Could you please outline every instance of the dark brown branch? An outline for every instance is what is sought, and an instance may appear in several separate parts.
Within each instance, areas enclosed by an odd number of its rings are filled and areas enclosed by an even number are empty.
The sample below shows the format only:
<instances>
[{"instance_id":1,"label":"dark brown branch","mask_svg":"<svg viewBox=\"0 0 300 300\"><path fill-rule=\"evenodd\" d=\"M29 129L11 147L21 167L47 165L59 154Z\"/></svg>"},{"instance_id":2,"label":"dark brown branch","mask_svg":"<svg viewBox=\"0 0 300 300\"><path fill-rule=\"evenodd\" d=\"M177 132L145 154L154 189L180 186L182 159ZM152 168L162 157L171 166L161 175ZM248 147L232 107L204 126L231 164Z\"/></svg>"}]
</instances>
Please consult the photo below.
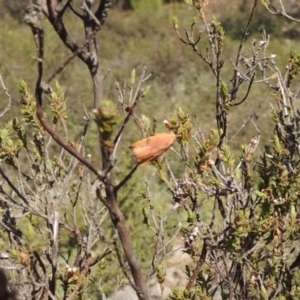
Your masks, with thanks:
<instances>
[{"instance_id":1,"label":"dark brown branch","mask_svg":"<svg viewBox=\"0 0 300 300\"><path fill-rule=\"evenodd\" d=\"M138 91L138 96L136 98L134 102L129 109L129 110L125 118L124 119L120 129L117 134L115 138L113 143L114 147L116 146L123 131L124 131L125 127L128 122L130 118L133 113L133 111L139 100L142 94L141 91Z\"/></svg>"},{"instance_id":2,"label":"dark brown branch","mask_svg":"<svg viewBox=\"0 0 300 300\"><path fill-rule=\"evenodd\" d=\"M83 51L86 46L87 46L91 39L93 39L95 36L95 32L93 35L87 38L83 44L79 47L58 67L46 81L46 83L48 83L49 84L58 74L62 72L67 65L76 57L77 57L80 52Z\"/></svg>"},{"instance_id":3,"label":"dark brown branch","mask_svg":"<svg viewBox=\"0 0 300 300\"><path fill-rule=\"evenodd\" d=\"M118 233L124 252L125 256L130 268L134 281L136 287L136 291L137 295L140 300L150 300L147 288L146 282L143 275L141 266L135 255L130 236L130 232L123 215L117 202L116 193L114 186L110 184L106 184L105 189L106 198L102 196L101 188L97 188L97 196L103 203L108 209L110 214L111 219ZM107 176L107 181L111 183L110 172Z\"/></svg>"},{"instance_id":4,"label":"dark brown branch","mask_svg":"<svg viewBox=\"0 0 300 300\"><path fill-rule=\"evenodd\" d=\"M78 57L84 62L87 63L89 60L89 55L84 53L83 50L77 50L80 48L77 44L72 41L67 31L61 18L49 18L49 20L56 32L62 41L68 49L72 51L72 53L75 53L76 52Z\"/></svg>"},{"instance_id":5,"label":"dark brown branch","mask_svg":"<svg viewBox=\"0 0 300 300\"><path fill-rule=\"evenodd\" d=\"M83 20L83 15L82 15L75 10L71 4L69 6L71 11L79 18L82 20Z\"/></svg>"},{"instance_id":6,"label":"dark brown branch","mask_svg":"<svg viewBox=\"0 0 300 300\"><path fill-rule=\"evenodd\" d=\"M241 104L247 99L251 89L253 83L255 78L255 71L252 76L249 84L248 87L245 97L239 102L231 104L231 106L236 106Z\"/></svg>"},{"instance_id":7,"label":"dark brown branch","mask_svg":"<svg viewBox=\"0 0 300 300\"><path fill-rule=\"evenodd\" d=\"M108 11L110 10L112 3L112 1L110 0L101 0L101 1L95 13L95 17L100 21L101 25L103 25L105 21L106 20L108 15Z\"/></svg>"},{"instance_id":8,"label":"dark brown branch","mask_svg":"<svg viewBox=\"0 0 300 300\"><path fill-rule=\"evenodd\" d=\"M109 248L107 248L104 252L104 253L98 256L97 257L91 264L90 267L91 265L91 267L95 265L107 256L112 253L112 250Z\"/></svg>"},{"instance_id":9,"label":"dark brown branch","mask_svg":"<svg viewBox=\"0 0 300 300\"><path fill-rule=\"evenodd\" d=\"M96 25L96 28L99 30L101 28L101 24L97 18L95 16L90 9L91 8L90 6L90 2L89 5L85 2L83 2L83 8L85 11L85 16L88 16L89 21L94 21ZM83 21L85 18L84 16Z\"/></svg>"},{"instance_id":10,"label":"dark brown branch","mask_svg":"<svg viewBox=\"0 0 300 300\"><path fill-rule=\"evenodd\" d=\"M235 65L237 66L235 67L239 66L239 62L241 57L243 46L248 34L248 30L252 21L256 7L257 7L257 0L254 0L253 6L247 23L240 43L237 56ZM237 81L238 77L237 74L238 72L236 68L234 71L233 80L232 78L233 84L232 83L233 88L232 91L234 91L231 95L231 101L233 101L236 97L237 91L236 86L237 88Z\"/></svg>"},{"instance_id":11,"label":"dark brown branch","mask_svg":"<svg viewBox=\"0 0 300 300\"><path fill-rule=\"evenodd\" d=\"M300 253L299 253L296 258L290 266L289 269L292 270L300 266Z\"/></svg>"},{"instance_id":12,"label":"dark brown branch","mask_svg":"<svg viewBox=\"0 0 300 300\"><path fill-rule=\"evenodd\" d=\"M6 181L9 186L23 202L27 205L29 205L29 202L28 201L20 192L13 184L10 180L6 175L0 166L0 173L5 181Z\"/></svg>"},{"instance_id":13,"label":"dark brown branch","mask_svg":"<svg viewBox=\"0 0 300 300\"><path fill-rule=\"evenodd\" d=\"M71 9L71 4L72 0L67 0L67 1L60 11L59 12L60 17L62 17L66 11L68 7Z\"/></svg>"},{"instance_id":14,"label":"dark brown branch","mask_svg":"<svg viewBox=\"0 0 300 300\"><path fill-rule=\"evenodd\" d=\"M44 118L44 114L42 108L38 106L37 116L42 126L50 135L57 143L59 145L73 156L79 161L83 164L98 177L99 181L104 179L102 175L100 174L98 169L96 168L94 164L84 157L76 150L70 145L63 141L56 133L51 126L49 126Z\"/></svg>"},{"instance_id":15,"label":"dark brown branch","mask_svg":"<svg viewBox=\"0 0 300 300\"><path fill-rule=\"evenodd\" d=\"M203 242L203 246L201 254L197 265L193 272L192 276L190 278L188 283L186 287L186 290L190 290L192 287L199 274L204 263L206 258L207 252L206 238L205 240L204 238Z\"/></svg>"},{"instance_id":16,"label":"dark brown branch","mask_svg":"<svg viewBox=\"0 0 300 300\"><path fill-rule=\"evenodd\" d=\"M140 164L136 164L133 168L124 178L115 188L116 193L131 177L137 169L139 165Z\"/></svg>"},{"instance_id":17,"label":"dark brown branch","mask_svg":"<svg viewBox=\"0 0 300 300\"><path fill-rule=\"evenodd\" d=\"M8 203L14 204L13 205L23 209L23 211L27 211L27 208L26 208L21 204L16 201L9 195L8 194L3 188L1 184L0 187L0 194L3 194L6 200L4 200Z\"/></svg>"},{"instance_id":18,"label":"dark brown branch","mask_svg":"<svg viewBox=\"0 0 300 300\"><path fill-rule=\"evenodd\" d=\"M185 33L186 37L187 40L183 39L180 33L178 28L175 28L175 31L177 35L181 42L192 47L193 51L196 52L199 57L207 64L208 64L212 71L215 76L216 76L216 72L214 67L212 61L204 56L201 52L197 46L201 39L201 32L199 32L196 42L194 42L193 37L193 36L188 33L187 29L185 29ZM193 27L193 26L194 22L192 25L192 29Z\"/></svg>"},{"instance_id":19,"label":"dark brown branch","mask_svg":"<svg viewBox=\"0 0 300 300\"><path fill-rule=\"evenodd\" d=\"M33 253L39 263L40 267L41 267L44 274L45 276L46 274L46 268L44 263L37 251L34 251Z\"/></svg>"},{"instance_id":20,"label":"dark brown branch","mask_svg":"<svg viewBox=\"0 0 300 300\"><path fill-rule=\"evenodd\" d=\"M57 7L57 1L58 0L46 0L47 9L49 14L49 18L54 18L55 16L55 7ZM56 5L54 5L55 3Z\"/></svg>"}]
</instances>

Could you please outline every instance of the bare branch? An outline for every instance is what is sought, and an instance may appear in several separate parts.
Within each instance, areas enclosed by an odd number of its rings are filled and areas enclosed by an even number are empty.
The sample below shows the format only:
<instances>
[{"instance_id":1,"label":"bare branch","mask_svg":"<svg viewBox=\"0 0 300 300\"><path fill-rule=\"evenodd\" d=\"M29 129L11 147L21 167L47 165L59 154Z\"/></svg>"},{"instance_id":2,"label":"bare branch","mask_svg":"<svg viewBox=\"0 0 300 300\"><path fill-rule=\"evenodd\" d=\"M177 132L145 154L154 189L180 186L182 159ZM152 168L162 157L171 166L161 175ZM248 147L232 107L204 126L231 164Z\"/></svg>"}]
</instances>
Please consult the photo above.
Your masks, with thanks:
<instances>
[{"instance_id":1,"label":"bare branch","mask_svg":"<svg viewBox=\"0 0 300 300\"><path fill-rule=\"evenodd\" d=\"M112 4L112 0L102 0L99 5L95 13L96 18L99 20L101 25L103 25L106 19L107 19L108 13L110 9Z\"/></svg>"},{"instance_id":2,"label":"bare branch","mask_svg":"<svg viewBox=\"0 0 300 300\"><path fill-rule=\"evenodd\" d=\"M250 25L254 16L255 11L257 6L257 0L254 0L253 3L252 9L250 13L249 18L245 27L239 47L237 55L235 64L237 68L239 66L243 48L244 46L245 41L249 33L248 32ZM232 80L232 88L231 101L235 100L237 92L238 92L238 73L236 69L235 68Z\"/></svg>"},{"instance_id":3,"label":"bare branch","mask_svg":"<svg viewBox=\"0 0 300 300\"><path fill-rule=\"evenodd\" d=\"M136 290L135 284L134 283L130 277L127 270L126 271L126 267L121 256L121 252L118 245L118 240L116 236L114 236L113 243L114 247L118 260L120 266L123 272L123 273L127 279L130 284L132 288Z\"/></svg>"},{"instance_id":4,"label":"bare branch","mask_svg":"<svg viewBox=\"0 0 300 300\"><path fill-rule=\"evenodd\" d=\"M139 165L140 164L136 164L132 169L124 178L115 188L115 191L118 192L121 188L131 177L137 169Z\"/></svg>"},{"instance_id":5,"label":"bare branch","mask_svg":"<svg viewBox=\"0 0 300 300\"><path fill-rule=\"evenodd\" d=\"M266 5L263 6L271 13L271 14L281 16L286 18L292 21L299 22L300 22L300 18L295 18L290 15L287 13L286 13L284 5L282 1L283 0L278 0L278 1L280 5L280 9L277 9L273 4L269 3Z\"/></svg>"},{"instance_id":6,"label":"bare branch","mask_svg":"<svg viewBox=\"0 0 300 300\"><path fill-rule=\"evenodd\" d=\"M8 98L8 103L4 110L0 113L0 118L11 109L11 103L12 103L11 99L11 95L10 95L8 90L5 85L1 75L0 73L0 81L2 88L4 92Z\"/></svg>"}]
</instances>

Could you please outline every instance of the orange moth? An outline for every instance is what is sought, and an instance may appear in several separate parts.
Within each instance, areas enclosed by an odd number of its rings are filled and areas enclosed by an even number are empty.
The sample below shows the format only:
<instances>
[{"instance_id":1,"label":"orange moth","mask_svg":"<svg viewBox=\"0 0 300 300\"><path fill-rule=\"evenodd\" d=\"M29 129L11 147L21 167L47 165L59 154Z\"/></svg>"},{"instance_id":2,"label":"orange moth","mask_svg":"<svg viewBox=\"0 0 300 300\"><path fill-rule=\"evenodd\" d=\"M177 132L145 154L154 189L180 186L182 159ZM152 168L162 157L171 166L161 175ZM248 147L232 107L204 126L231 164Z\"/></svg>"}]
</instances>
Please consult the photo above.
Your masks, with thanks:
<instances>
[{"instance_id":1,"label":"orange moth","mask_svg":"<svg viewBox=\"0 0 300 300\"><path fill-rule=\"evenodd\" d=\"M138 141L131 145L130 148L132 151L138 164L145 165L155 160L170 148L174 143L177 137L172 133L160 133L153 136Z\"/></svg>"}]
</instances>

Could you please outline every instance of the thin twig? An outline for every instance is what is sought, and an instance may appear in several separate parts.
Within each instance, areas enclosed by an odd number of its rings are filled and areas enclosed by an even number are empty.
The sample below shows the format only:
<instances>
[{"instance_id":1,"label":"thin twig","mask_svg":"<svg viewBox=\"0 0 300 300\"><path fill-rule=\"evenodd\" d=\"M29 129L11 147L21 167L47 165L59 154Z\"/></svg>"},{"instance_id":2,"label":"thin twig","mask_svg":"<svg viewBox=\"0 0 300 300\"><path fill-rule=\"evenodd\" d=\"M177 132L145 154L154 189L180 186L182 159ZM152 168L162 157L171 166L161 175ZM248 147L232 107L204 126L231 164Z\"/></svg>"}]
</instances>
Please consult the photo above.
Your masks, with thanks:
<instances>
[{"instance_id":1,"label":"thin twig","mask_svg":"<svg viewBox=\"0 0 300 300\"><path fill-rule=\"evenodd\" d=\"M278 10L275 6L270 3L268 3L268 6L266 6L264 5L267 10L272 14L275 15L282 16L288 19L299 23L300 21L300 19L299 18L295 18L285 12L285 10L284 6L282 2L282 0L278 0L280 4L281 8L281 10Z\"/></svg>"},{"instance_id":2,"label":"thin twig","mask_svg":"<svg viewBox=\"0 0 300 300\"><path fill-rule=\"evenodd\" d=\"M133 168L124 178L116 187L115 185L115 192L117 192L131 177L137 169L139 165L138 162Z\"/></svg>"},{"instance_id":3,"label":"thin twig","mask_svg":"<svg viewBox=\"0 0 300 300\"><path fill-rule=\"evenodd\" d=\"M206 258L207 252L206 240L203 241L203 246L199 260L196 267L193 272L192 276L191 276L187 285L185 289L188 290L190 290L191 289L193 285L195 280L197 279L198 275L199 274L204 263Z\"/></svg>"},{"instance_id":4,"label":"thin twig","mask_svg":"<svg viewBox=\"0 0 300 300\"><path fill-rule=\"evenodd\" d=\"M137 98L135 100L131 107L130 107L128 112L126 116L123 121L122 125L114 139L113 146L114 144L113 154L112 152L112 157L115 157L118 146L121 139L121 137L126 125L128 122L132 114L134 109L137 104L141 94L139 94Z\"/></svg>"},{"instance_id":5,"label":"thin twig","mask_svg":"<svg viewBox=\"0 0 300 300\"><path fill-rule=\"evenodd\" d=\"M84 16L83 18L83 15L82 15L76 11L72 5L71 3L69 6L71 10L76 16L82 20L83 20Z\"/></svg>"},{"instance_id":6,"label":"thin twig","mask_svg":"<svg viewBox=\"0 0 300 300\"><path fill-rule=\"evenodd\" d=\"M244 120L242 125L238 130L229 141L228 144L230 144L241 131L252 119L254 115L253 113L252 115L245 120Z\"/></svg>"},{"instance_id":7,"label":"thin twig","mask_svg":"<svg viewBox=\"0 0 300 300\"><path fill-rule=\"evenodd\" d=\"M246 39L248 35L248 30L252 21L257 5L257 0L254 0L252 8L247 24L246 23L245 29L243 33L242 39L241 39L235 64L238 67L240 63L240 60L244 44ZM238 75L237 77L237 71L235 68L233 78L233 82L232 84L234 93L231 96L231 100L234 100L236 96L237 92L237 88L236 90L237 84Z\"/></svg>"},{"instance_id":8,"label":"thin twig","mask_svg":"<svg viewBox=\"0 0 300 300\"><path fill-rule=\"evenodd\" d=\"M123 272L123 273L132 287L132 288L136 290L135 284L134 283L128 273L124 264L123 260L121 256L120 250L118 246L118 241L117 237L114 237L113 242L113 243L118 260L120 266Z\"/></svg>"},{"instance_id":9,"label":"thin twig","mask_svg":"<svg viewBox=\"0 0 300 300\"><path fill-rule=\"evenodd\" d=\"M112 249L108 248L101 254L102 255L97 256L95 260L90 264L91 267L95 265L107 256L112 253Z\"/></svg>"},{"instance_id":10,"label":"thin twig","mask_svg":"<svg viewBox=\"0 0 300 300\"><path fill-rule=\"evenodd\" d=\"M4 110L0 114L0 118L7 112L11 109L11 106L12 102L10 93L9 93L7 88L6 87L2 78L1 73L0 76L0 82L2 86L2 88L8 98L8 103Z\"/></svg>"},{"instance_id":11,"label":"thin twig","mask_svg":"<svg viewBox=\"0 0 300 300\"><path fill-rule=\"evenodd\" d=\"M255 76L255 72L254 72L249 83L248 88L246 94L243 99L239 102L231 104L232 106L236 106L241 104L247 99L251 89L252 85L254 81Z\"/></svg>"},{"instance_id":12,"label":"thin twig","mask_svg":"<svg viewBox=\"0 0 300 300\"><path fill-rule=\"evenodd\" d=\"M97 26L101 27L101 26L100 22L88 7L88 6L84 0L82 9L86 11L90 17L96 24Z\"/></svg>"},{"instance_id":13,"label":"thin twig","mask_svg":"<svg viewBox=\"0 0 300 300\"><path fill-rule=\"evenodd\" d=\"M80 54L88 44L93 38L95 38L97 32L94 32L93 34L87 37L83 44L76 49L60 66L56 69L46 81L47 84L49 84L57 75L61 73L64 69L74 58L78 56L79 52Z\"/></svg>"},{"instance_id":14,"label":"thin twig","mask_svg":"<svg viewBox=\"0 0 300 300\"><path fill-rule=\"evenodd\" d=\"M13 184L10 180L6 175L2 168L0 166L0 173L4 179L10 187L17 195L26 205L29 205L29 202L28 201L19 191Z\"/></svg>"}]
</instances>

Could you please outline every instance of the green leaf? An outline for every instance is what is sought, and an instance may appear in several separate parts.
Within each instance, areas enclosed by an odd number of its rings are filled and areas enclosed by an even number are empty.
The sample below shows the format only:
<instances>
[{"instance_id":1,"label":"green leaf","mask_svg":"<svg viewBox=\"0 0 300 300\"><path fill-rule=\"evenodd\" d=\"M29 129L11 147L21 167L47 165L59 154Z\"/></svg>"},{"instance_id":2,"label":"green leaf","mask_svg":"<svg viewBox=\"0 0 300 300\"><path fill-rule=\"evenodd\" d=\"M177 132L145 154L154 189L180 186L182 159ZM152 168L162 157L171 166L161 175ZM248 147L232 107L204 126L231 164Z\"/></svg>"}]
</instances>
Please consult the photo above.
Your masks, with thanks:
<instances>
[{"instance_id":1,"label":"green leaf","mask_svg":"<svg viewBox=\"0 0 300 300\"><path fill-rule=\"evenodd\" d=\"M226 83L224 82L222 82L221 85L221 96L224 100L227 99L228 95L228 87Z\"/></svg>"},{"instance_id":2,"label":"green leaf","mask_svg":"<svg viewBox=\"0 0 300 300\"><path fill-rule=\"evenodd\" d=\"M179 27L178 17L177 19L177 17L173 17L172 19L173 27L176 31Z\"/></svg>"},{"instance_id":3,"label":"green leaf","mask_svg":"<svg viewBox=\"0 0 300 300\"><path fill-rule=\"evenodd\" d=\"M269 0L261 0L262 5L266 7L267 8L268 8L270 4Z\"/></svg>"},{"instance_id":4,"label":"green leaf","mask_svg":"<svg viewBox=\"0 0 300 300\"><path fill-rule=\"evenodd\" d=\"M2 146L2 147L6 145L11 143L10 134L9 130L7 129L4 129L0 130L0 142Z\"/></svg>"},{"instance_id":5,"label":"green leaf","mask_svg":"<svg viewBox=\"0 0 300 300\"><path fill-rule=\"evenodd\" d=\"M134 68L131 73L131 81L130 82L132 86L134 86L136 79L136 72Z\"/></svg>"},{"instance_id":6,"label":"green leaf","mask_svg":"<svg viewBox=\"0 0 300 300\"><path fill-rule=\"evenodd\" d=\"M151 86L149 84L143 91L141 97L145 97L150 90Z\"/></svg>"},{"instance_id":7,"label":"green leaf","mask_svg":"<svg viewBox=\"0 0 300 300\"><path fill-rule=\"evenodd\" d=\"M151 122L149 118L144 115L142 115L141 118L142 125L145 132L148 133L149 133L149 131L151 127Z\"/></svg>"}]
</instances>

